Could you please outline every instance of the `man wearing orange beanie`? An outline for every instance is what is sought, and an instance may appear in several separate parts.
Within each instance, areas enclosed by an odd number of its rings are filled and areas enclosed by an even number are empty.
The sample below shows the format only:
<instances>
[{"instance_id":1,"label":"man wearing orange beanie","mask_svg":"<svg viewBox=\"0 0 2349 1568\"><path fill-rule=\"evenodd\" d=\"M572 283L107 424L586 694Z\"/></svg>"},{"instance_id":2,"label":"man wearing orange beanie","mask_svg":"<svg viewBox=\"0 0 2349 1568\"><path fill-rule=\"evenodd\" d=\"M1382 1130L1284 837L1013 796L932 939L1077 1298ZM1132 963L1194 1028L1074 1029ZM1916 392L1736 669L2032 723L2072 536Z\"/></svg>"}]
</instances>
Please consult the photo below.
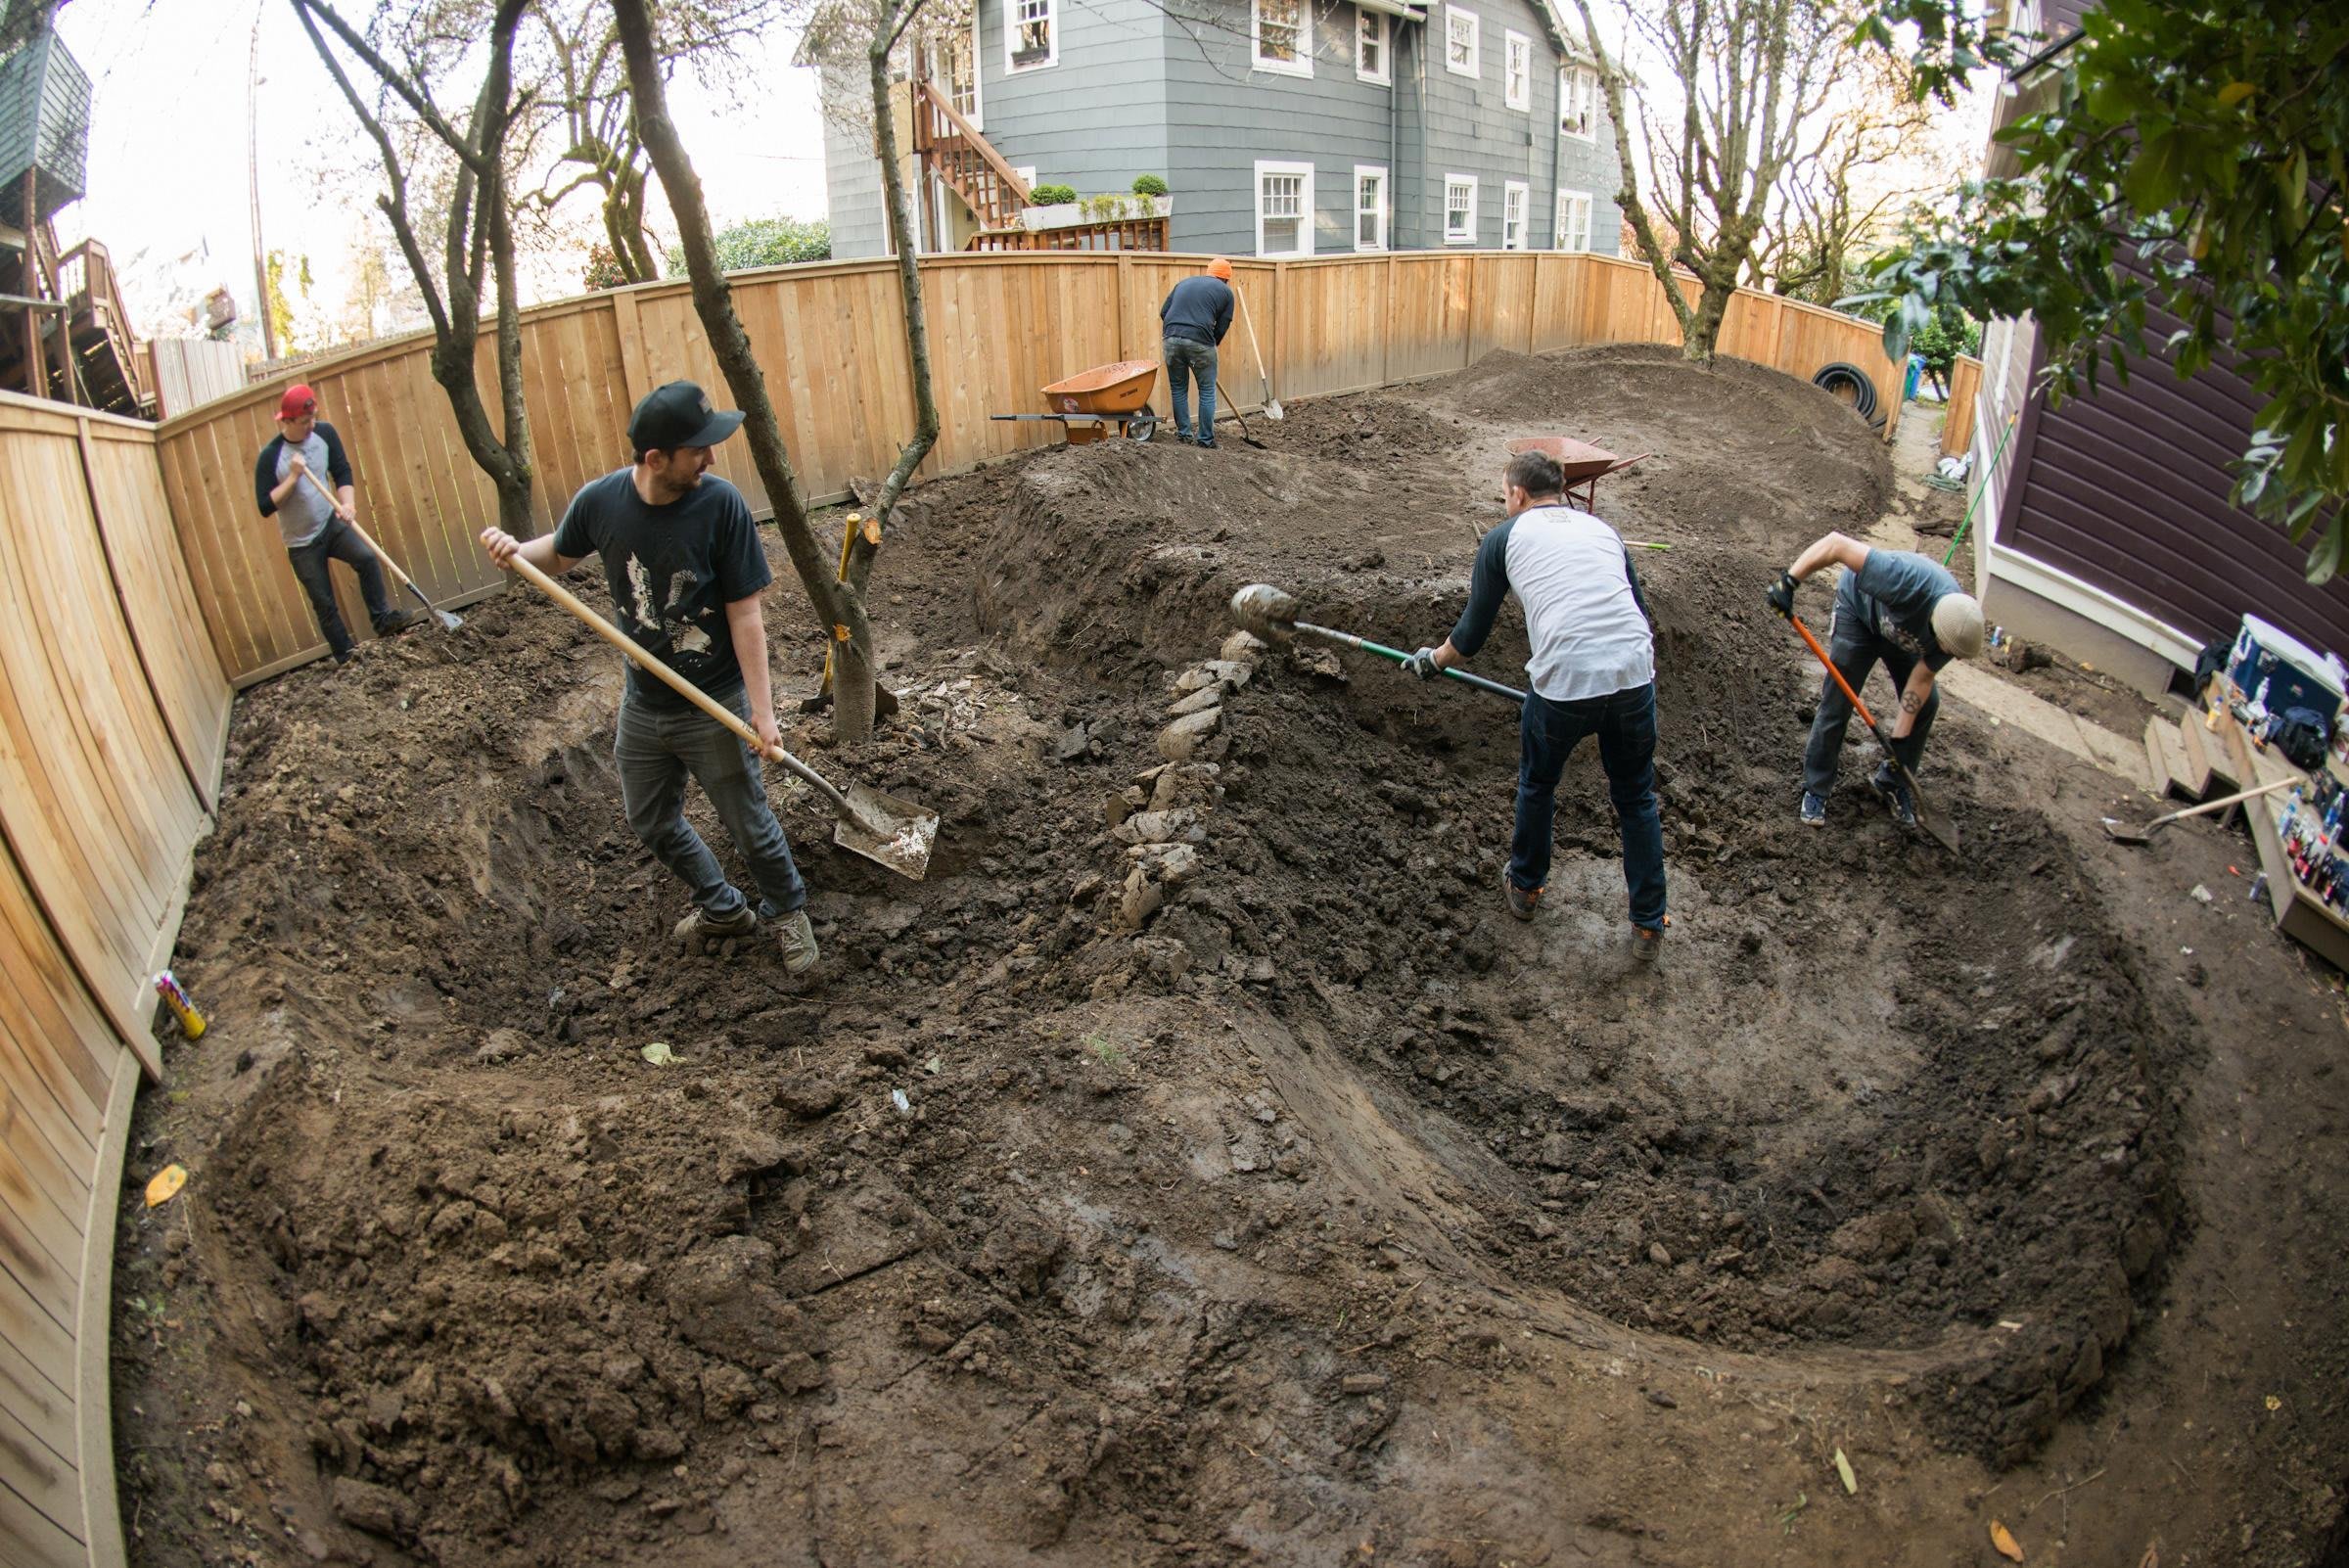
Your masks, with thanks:
<instances>
[{"instance_id":1,"label":"man wearing orange beanie","mask_svg":"<svg viewBox=\"0 0 2349 1568\"><path fill-rule=\"evenodd\" d=\"M1213 449L1219 346L1231 324L1235 301L1230 261L1221 256L1212 259L1205 273L1183 279L1174 286L1162 304L1162 345L1176 435L1184 442ZM1198 383L1196 429L1191 418L1186 381L1193 379Z\"/></svg>"}]
</instances>

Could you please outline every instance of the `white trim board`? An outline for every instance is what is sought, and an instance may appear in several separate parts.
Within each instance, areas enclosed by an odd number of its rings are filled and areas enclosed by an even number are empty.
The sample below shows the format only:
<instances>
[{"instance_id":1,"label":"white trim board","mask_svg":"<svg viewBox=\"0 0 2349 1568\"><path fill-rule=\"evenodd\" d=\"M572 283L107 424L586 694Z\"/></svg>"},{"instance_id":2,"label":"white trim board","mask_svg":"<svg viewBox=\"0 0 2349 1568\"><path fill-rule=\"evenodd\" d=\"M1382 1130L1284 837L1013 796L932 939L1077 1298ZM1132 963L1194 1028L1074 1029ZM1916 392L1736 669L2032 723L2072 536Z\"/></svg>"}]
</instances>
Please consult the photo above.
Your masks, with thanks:
<instances>
[{"instance_id":1,"label":"white trim board","mask_svg":"<svg viewBox=\"0 0 2349 1568\"><path fill-rule=\"evenodd\" d=\"M2154 654L2182 669L2192 670L2202 648L2201 640L2163 622L2107 591L1993 539L1984 539L1986 576L1994 582L2005 582L2075 614Z\"/></svg>"}]
</instances>

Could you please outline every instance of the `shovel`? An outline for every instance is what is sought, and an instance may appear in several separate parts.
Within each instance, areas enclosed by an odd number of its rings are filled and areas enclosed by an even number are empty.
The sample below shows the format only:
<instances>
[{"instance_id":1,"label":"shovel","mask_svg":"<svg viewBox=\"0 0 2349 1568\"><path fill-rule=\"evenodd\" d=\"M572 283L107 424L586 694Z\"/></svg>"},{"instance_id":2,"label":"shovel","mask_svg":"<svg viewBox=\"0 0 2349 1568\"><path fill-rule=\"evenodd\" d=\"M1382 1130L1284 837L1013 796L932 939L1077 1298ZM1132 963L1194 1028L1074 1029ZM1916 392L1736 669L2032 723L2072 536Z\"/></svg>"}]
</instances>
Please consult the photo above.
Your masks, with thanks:
<instances>
[{"instance_id":1,"label":"shovel","mask_svg":"<svg viewBox=\"0 0 2349 1568\"><path fill-rule=\"evenodd\" d=\"M1894 751L1890 739L1807 625L1798 617L1788 616L1790 622L1875 738L1908 788L1917 827L1954 854L1959 851L1956 827L1933 812L1911 771Z\"/></svg>"},{"instance_id":2,"label":"shovel","mask_svg":"<svg viewBox=\"0 0 2349 1568\"><path fill-rule=\"evenodd\" d=\"M1245 629L1270 643L1287 643L1297 636L1381 657L1402 665L1412 655L1343 631L1296 620L1298 600L1274 585L1262 583L1245 586L1234 595L1230 606L1236 621ZM1525 692L1452 667L1440 671L1446 677L1523 705Z\"/></svg>"},{"instance_id":3,"label":"shovel","mask_svg":"<svg viewBox=\"0 0 2349 1568\"><path fill-rule=\"evenodd\" d=\"M2159 830L2185 818L2208 813L2305 782L2300 775L2289 775L2261 786L2158 816L2134 831L2126 827L2117 819L2108 816L2100 819L2105 832L2115 842L2133 846L2145 844Z\"/></svg>"},{"instance_id":4,"label":"shovel","mask_svg":"<svg viewBox=\"0 0 2349 1568\"><path fill-rule=\"evenodd\" d=\"M1241 438L1244 443L1259 450L1269 450L1266 443L1256 438L1250 434L1245 420L1219 382L1218 391L1221 403L1218 423L1225 416L1238 423Z\"/></svg>"},{"instance_id":5,"label":"shovel","mask_svg":"<svg viewBox=\"0 0 2349 1568\"><path fill-rule=\"evenodd\" d=\"M1245 296L1235 288L1241 317L1263 383L1263 413L1269 421L1280 422L1285 418L1285 412L1281 404L1272 394L1267 371L1265 366L1247 307Z\"/></svg>"},{"instance_id":6,"label":"shovel","mask_svg":"<svg viewBox=\"0 0 2349 1568\"><path fill-rule=\"evenodd\" d=\"M345 519L345 525L358 540L373 552L398 582L418 599L445 631L454 632L462 626L462 618L435 607L409 576L351 519ZM314 472L305 467L302 474L340 515L340 504L337 498L316 476Z\"/></svg>"},{"instance_id":7,"label":"shovel","mask_svg":"<svg viewBox=\"0 0 2349 1568\"><path fill-rule=\"evenodd\" d=\"M782 747L765 748L750 724L679 675L527 560L516 555L508 565L656 678L661 680L739 736L757 754L778 762L817 793L836 815L835 844L915 882L924 879L940 823L938 816L908 802L852 782L845 795Z\"/></svg>"}]
</instances>

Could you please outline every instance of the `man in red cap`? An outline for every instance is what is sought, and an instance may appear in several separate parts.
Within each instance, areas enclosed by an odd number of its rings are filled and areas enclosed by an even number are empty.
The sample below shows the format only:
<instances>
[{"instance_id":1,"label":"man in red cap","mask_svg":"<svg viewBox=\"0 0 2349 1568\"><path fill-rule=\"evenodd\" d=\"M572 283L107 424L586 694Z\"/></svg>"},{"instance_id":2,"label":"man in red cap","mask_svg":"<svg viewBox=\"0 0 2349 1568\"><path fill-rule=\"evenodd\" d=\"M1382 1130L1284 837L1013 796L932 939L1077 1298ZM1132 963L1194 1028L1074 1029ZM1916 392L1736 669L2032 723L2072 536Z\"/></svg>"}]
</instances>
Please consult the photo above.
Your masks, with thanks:
<instances>
[{"instance_id":1,"label":"man in red cap","mask_svg":"<svg viewBox=\"0 0 2349 1568\"><path fill-rule=\"evenodd\" d=\"M1230 282L1233 270L1227 259L1220 256L1211 261L1205 273L1179 280L1162 304L1162 346L1177 438L1185 442L1213 449L1219 347L1232 321L1235 298ZM1191 422L1186 380L1196 379L1198 387L1196 429Z\"/></svg>"},{"instance_id":2,"label":"man in red cap","mask_svg":"<svg viewBox=\"0 0 2349 1568\"><path fill-rule=\"evenodd\" d=\"M376 635L389 636L408 628L422 618L391 605L380 558L350 530L356 516L353 473L335 428L317 419L317 397L310 387L296 383L282 396L277 415L280 434L262 447L254 469L255 497L262 517L275 517L293 568L308 598L319 625L339 666L352 658L353 642L336 604L328 568L329 559L341 559L356 573ZM331 500L315 478L323 472L335 491Z\"/></svg>"},{"instance_id":3,"label":"man in red cap","mask_svg":"<svg viewBox=\"0 0 2349 1568\"><path fill-rule=\"evenodd\" d=\"M750 723L765 749L780 744L760 593L773 580L747 502L724 478L711 473L712 449L741 427L743 413L715 410L700 386L676 381L649 392L634 410L626 433L636 461L581 487L555 531L524 542L493 527L480 536L492 561L508 570L516 557L558 576L591 554L600 558L620 627L644 650ZM735 733L631 663L626 666L615 748L624 814L639 838L689 890L695 906L673 929L687 952L705 952L771 922L787 973L801 975L819 958L803 880L764 791L760 761ZM752 872L758 902L733 885L683 810L687 777L698 780Z\"/></svg>"}]
</instances>

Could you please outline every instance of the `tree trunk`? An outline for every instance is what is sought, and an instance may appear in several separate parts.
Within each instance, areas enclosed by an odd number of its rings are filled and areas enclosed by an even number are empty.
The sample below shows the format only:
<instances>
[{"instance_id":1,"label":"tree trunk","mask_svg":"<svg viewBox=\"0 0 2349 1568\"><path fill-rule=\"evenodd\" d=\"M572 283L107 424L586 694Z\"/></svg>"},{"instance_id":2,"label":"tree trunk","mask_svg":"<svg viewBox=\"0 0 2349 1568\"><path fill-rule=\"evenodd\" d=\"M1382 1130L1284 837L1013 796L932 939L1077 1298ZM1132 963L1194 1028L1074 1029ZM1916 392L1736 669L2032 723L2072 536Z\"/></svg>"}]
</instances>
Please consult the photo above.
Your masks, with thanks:
<instances>
[{"instance_id":1,"label":"tree trunk","mask_svg":"<svg viewBox=\"0 0 2349 1568\"><path fill-rule=\"evenodd\" d=\"M716 265L714 240L700 183L668 113L666 89L655 53L646 0L614 0L614 13L636 105L637 130L676 219L696 307L711 348L745 418L744 434L774 511L774 521L792 565L835 652L835 695L842 689L841 629L862 650L872 647L871 631L860 597L835 578L836 567L814 538L803 491L746 333L732 307L729 285ZM871 707L869 656L864 664L865 708Z\"/></svg>"},{"instance_id":2,"label":"tree trunk","mask_svg":"<svg viewBox=\"0 0 2349 1568\"><path fill-rule=\"evenodd\" d=\"M1708 363L1715 357L1718 339L1727 310L1734 296L1735 288L1733 280L1726 283L1716 279L1706 279L1698 300L1683 326L1683 354L1687 360Z\"/></svg>"}]
</instances>

